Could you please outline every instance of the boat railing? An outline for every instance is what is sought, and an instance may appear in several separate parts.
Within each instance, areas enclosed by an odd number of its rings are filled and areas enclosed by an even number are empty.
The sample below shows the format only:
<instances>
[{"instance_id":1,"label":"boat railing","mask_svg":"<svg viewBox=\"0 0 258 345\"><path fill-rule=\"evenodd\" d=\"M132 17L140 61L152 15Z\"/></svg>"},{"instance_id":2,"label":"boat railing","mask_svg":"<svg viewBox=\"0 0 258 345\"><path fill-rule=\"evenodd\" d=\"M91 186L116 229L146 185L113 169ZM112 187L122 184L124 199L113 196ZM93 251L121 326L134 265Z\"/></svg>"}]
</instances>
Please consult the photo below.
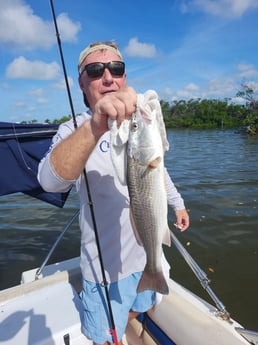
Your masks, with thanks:
<instances>
[{"instance_id":1,"label":"boat railing","mask_svg":"<svg viewBox=\"0 0 258 345\"><path fill-rule=\"evenodd\" d=\"M39 268L36 272L35 276L35 280L39 279L44 269L53 253L55 249L64 235L69 229L78 216L80 211L78 209L66 225L60 234L57 238L50 250L45 258L43 262Z\"/></svg>"},{"instance_id":2,"label":"boat railing","mask_svg":"<svg viewBox=\"0 0 258 345\"><path fill-rule=\"evenodd\" d=\"M219 299L211 288L209 284L210 284L210 280L207 275L200 267L197 263L185 248L177 238L171 230L170 232L172 241L191 269L195 275L198 279L201 285L210 296L214 302L218 310L218 316L222 318L224 320L230 320L230 315L226 309L224 305Z\"/></svg>"}]
</instances>

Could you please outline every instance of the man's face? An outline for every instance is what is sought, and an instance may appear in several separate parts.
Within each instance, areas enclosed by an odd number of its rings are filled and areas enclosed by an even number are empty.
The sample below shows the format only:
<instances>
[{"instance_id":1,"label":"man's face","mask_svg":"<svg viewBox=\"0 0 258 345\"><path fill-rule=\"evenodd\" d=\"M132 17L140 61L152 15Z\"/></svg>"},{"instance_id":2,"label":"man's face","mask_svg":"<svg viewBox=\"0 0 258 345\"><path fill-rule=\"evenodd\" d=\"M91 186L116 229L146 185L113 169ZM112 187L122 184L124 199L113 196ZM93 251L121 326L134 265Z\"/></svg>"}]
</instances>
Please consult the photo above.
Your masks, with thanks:
<instances>
[{"instance_id":1,"label":"man's face","mask_svg":"<svg viewBox=\"0 0 258 345\"><path fill-rule=\"evenodd\" d=\"M107 67L105 69L103 74L101 77L93 78L88 77L87 71L84 71L79 78L79 82L81 90L86 94L91 110L94 111L94 108L98 100L104 96L107 93L122 90L126 85L126 77L124 73L123 76L115 76L111 74ZM120 57L112 51L108 50L98 50L88 55L84 61L82 67L88 64L96 62L101 62L105 63L113 61L121 61Z\"/></svg>"}]
</instances>

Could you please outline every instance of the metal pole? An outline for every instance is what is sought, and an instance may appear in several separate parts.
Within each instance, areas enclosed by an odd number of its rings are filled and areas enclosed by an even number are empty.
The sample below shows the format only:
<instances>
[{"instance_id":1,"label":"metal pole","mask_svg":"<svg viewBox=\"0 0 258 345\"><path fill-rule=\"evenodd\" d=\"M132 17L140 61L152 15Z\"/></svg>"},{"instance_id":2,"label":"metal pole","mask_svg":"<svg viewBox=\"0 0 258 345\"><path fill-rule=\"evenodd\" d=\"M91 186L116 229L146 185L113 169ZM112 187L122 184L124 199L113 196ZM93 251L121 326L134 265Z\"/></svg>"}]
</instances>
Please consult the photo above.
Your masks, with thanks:
<instances>
[{"instance_id":1,"label":"metal pole","mask_svg":"<svg viewBox=\"0 0 258 345\"><path fill-rule=\"evenodd\" d=\"M170 231L171 237L172 240L178 250L188 264L189 266L200 282L202 286L207 292L210 296L216 305L219 311L219 315L222 319L226 320L230 320L230 315L223 304L218 298L209 285L210 281L206 274L200 267L184 247L177 238L172 231Z\"/></svg>"},{"instance_id":2,"label":"metal pole","mask_svg":"<svg viewBox=\"0 0 258 345\"><path fill-rule=\"evenodd\" d=\"M56 247L66 232L70 227L79 214L79 209L73 216L67 224L63 230L60 234L51 248L45 259L38 270L36 272L35 278L36 280L40 278L39 277L48 261L50 258Z\"/></svg>"}]
</instances>

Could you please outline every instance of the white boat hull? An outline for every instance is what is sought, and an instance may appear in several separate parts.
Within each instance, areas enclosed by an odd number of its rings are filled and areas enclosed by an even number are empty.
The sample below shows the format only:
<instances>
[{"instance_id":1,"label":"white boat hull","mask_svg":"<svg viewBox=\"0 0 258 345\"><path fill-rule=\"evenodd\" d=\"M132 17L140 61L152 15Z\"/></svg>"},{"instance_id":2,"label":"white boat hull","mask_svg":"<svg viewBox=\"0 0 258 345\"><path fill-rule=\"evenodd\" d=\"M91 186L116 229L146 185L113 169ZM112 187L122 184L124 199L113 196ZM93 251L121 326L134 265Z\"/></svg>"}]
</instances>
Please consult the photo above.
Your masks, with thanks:
<instances>
[{"instance_id":1,"label":"white boat hull","mask_svg":"<svg viewBox=\"0 0 258 345\"><path fill-rule=\"evenodd\" d=\"M80 289L80 273L78 257L62 263L46 267L44 274L40 279L34 280L36 270L25 272L22 277L22 284L0 292L0 345L65 345L92 345L92 342L81 333L81 327L82 305L78 293ZM171 279L169 280L170 295L164 296L161 303L148 313L148 319L144 328L138 320L133 320L127 328L126 337L129 345L142 345L169 344L168 340L153 340L154 335L149 334L154 331L148 328L148 322L154 322L165 334L169 339L174 340L170 344L185 345L245 345L250 344L234 329L241 326L235 320L225 321L218 317L216 308L201 299Z\"/></svg>"}]
</instances>

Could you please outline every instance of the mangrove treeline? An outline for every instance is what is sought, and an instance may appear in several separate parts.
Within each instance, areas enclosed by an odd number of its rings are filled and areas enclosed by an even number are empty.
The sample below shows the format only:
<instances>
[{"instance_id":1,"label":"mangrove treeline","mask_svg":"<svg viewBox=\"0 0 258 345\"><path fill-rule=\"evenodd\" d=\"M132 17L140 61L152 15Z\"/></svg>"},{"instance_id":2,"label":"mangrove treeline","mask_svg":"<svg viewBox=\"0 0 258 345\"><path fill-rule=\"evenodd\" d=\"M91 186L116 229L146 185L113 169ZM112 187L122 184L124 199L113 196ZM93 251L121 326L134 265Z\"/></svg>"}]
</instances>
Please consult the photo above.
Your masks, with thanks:
<instances>
[{"instance_id":1,"label":"mangrove treeline","mask_svg":"<svg viewBox=\"0 0 258 345\"><path fill-rule=\"evenodd\" d=\"M167 128L196 128L200 129L215 128L223 128L242 127L250 134L258 134L258 100L256 99L254 90L246 83L241 83L241 89L237 92L236 96L244 100L243 104L236 104L231 102L231 99L217 100L219 99L201 99L179 100L169 102L161 100L161 105L165 122ZM62 123L70 119L70 116L63 116L65 117L51 121L47 118L46 123ZM38 122L34 120L33 122Z\"/></svg>"},{"instance_id":2,"label":"mangrove treeline","mask_svg":"<svg viewBox=\"0 0 258 345\"><path fill-rule=\"evenodd\" d=\"M218 128L243 127L251 134L258 134L258 102L255 96L254 90L246 83L241 83L241 89L237 92L236 96L241 98L244 102L242 105L232 103L230 99L219 100L217 99L204 99L178 100L171 103L163 101L161 103L165 121L167 128L182 128L186 127L193 128Z\"/></svg>"}]
</instances>

